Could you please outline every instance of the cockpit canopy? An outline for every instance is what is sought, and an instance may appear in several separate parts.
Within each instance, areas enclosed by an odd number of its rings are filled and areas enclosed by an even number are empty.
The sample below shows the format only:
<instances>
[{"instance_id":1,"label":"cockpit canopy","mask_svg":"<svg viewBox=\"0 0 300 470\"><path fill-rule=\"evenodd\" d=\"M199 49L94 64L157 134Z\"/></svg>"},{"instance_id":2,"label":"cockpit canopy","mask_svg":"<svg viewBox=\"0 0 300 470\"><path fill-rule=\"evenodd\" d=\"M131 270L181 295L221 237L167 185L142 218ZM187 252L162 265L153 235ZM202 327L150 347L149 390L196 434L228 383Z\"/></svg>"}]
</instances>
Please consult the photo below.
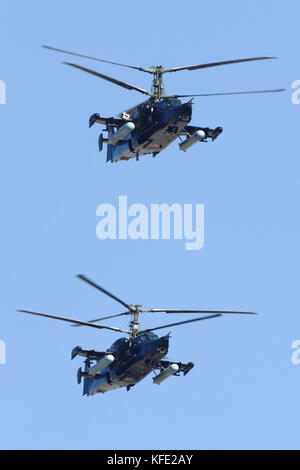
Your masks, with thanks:
<instances>
[{"instance_id":1,"label":"cockpit canopy","mask_svg":"<svg viewBox=\"0 0 300 470\"><path fill-rule=\"evenodd\" d=\"M146 332L132 339L132 343L133 342L138 344L147 343L154 341L159 338L158 337L157 335L151 332ZM124 349L125 351L128 347L129 340L126 338L120 338L113 343L109 349L111 352L117 354L115 353L120 352Z\"/></svg>"},{"instance_id":2,"label":"cockpit canopy","mask_svg":"<svg viewBox=\"0 0 300 470\"><path fill-rule=\"evenodd\" d=\"M166 109L172 107L179 106L182 104L180 100L176 98L168 98L156 103L155 107L162 109Z\"/></svg>"},{"instance_id":3,"label":"cockpit canopy","mask_svg":"<svg viewBox=\"0 0 300 470\"><path fill-rule=\"evenodd\" d=\"M109 348L112 353L117 353L120 349L125 348L126 348L129 342L130 341L126 338L120 338L112 344L110 348Z\"/></svg>"},{"instance_id":4,"label":"cockpit canopy","mask_svg":"<svg viewBox=\"0 0 300 470\"><path fill-rule=\"evenodd\" d=\"M159 337L155 334L151 332L147 332L140 335L133 339L133 341L140 344L142 343L146 343L157 340L158 338Z\"/></svg>"}]
</instances>

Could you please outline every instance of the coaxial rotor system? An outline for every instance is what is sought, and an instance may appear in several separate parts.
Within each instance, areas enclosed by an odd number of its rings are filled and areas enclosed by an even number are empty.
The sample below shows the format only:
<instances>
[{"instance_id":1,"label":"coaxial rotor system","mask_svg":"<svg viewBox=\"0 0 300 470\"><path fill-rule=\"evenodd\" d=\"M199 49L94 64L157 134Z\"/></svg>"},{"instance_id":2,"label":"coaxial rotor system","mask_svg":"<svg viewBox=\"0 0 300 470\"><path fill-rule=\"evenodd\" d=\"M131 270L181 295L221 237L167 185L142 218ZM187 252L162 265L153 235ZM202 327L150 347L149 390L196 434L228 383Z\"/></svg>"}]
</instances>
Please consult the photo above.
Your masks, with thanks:
<instances>
[{"instance_id":1,"label":"coaxial rotor system","mask_svg":"<svg viewBox=\"0 0 300 470\"><path fill-rule=\"evenodd\" d=\"M220 310L198 309L180 309L158 308L145 309L140 305L128 304L98 284L82 274L76 276L83 281L119 303L126 308L126 311L118 314L105 316L87 321L83 321L68 317L53 315L35 311L22 309L17 311L21 312L68 322L75 326L86 326L99 329L105 329L121 333L126 333L132 338L136 337L144 333L166 328L219 317L225 314L248 314L252 315L257 313L252 311L232 310ZM171 323L146 329L140 329L139 318L139 314L148 313L185 314L194 313L205 315L195 318ZM126 315L130 315L129 330L116 327L102 325L97 322L112 318L120 317Z\"/></svg>"},{"instance_id":2,"label":"coaxial rotor system","mask_svg":"<svg viewBox=\"0 0 300 470\"><path fill-rule=\"evenodd\" d=\"M143 72L148 73L153 75L152 87L151 92L131 84L122 81L78 64L71 62L63 62L64 64L91 74L129 90L133 90L147 95L156 102L166 98L197 97L231 95L265 93L272 93L285 91L283 88L266 90L240 91L213 93L166 95L164 94L163 75L167 73L182 71L186 70L191 71L219 66L255 61L268 60L278 58L273 56L268 56L254 57L214 62L187 66L175 67L167 69L160 65L147 68L140 66L135 66L111 61L73 52L45 45L41 46L49 50L87 59L110 64Z\"/></svg>"}]
</instances>

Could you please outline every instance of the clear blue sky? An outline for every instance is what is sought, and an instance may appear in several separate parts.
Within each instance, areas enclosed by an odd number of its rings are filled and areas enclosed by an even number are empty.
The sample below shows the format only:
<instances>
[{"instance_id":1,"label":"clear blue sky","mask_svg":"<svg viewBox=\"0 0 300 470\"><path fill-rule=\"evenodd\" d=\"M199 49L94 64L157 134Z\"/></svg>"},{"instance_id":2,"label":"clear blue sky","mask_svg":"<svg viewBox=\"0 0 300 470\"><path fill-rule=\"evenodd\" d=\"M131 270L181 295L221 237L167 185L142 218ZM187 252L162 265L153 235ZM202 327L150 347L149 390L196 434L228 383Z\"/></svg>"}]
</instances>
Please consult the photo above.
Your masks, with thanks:
<instances>
[{"instance_id":1,"label":"clear blue sky","mask_svg":"<svg viewBox=\"0 0 300 470\"><path fill-rule=\"evenodd\" d=\"M1 141L1 294L0 339L7 344L7 365L0 365L0 447L14 449L130 449L299 448L299 403L300 367L291 363L291 343L299 337L299 127L300 107L291 103L292 81L299 79L299 2L249 1L216 1L212 5L197 1L114 2L113 7L94 0L87 2L57 1L29 2L1 2L0 21L1 66L0 77L7 85L7 105L0 105ZM286 87L287 92L280 94L195 99L192 124L224 128L224 132L214 143L200 144L183 154L175 143L157 157L111 165L97 149L98 128L88 129L88 117L95 112L110 116L140 101L142 96L60 64L67 57L41 49L41 43L134 65L162 64L169 67L261 55L277 55L279 60L236 65L168 75L166 85L169 92L194 93ZM259 317L227 317L173 329L169 357L178 361L195 361L195 368L185 377L172 377L160 386L153 385L150 376L128 393L123 389L85 399L75 377L81 360L70 361L70 350L76 345L104 350L118 337L112 332L101 332L16 313L16 308L30 308L51 313L70 315L86 320L102 314L119 313L118 305L73 277L83 272L129 302L153 307L246 309L259 311ZM116 203L118 195L127 195L129 203L205 203L205 244L201 251L184 251L183 241L101 241L96 238L96 208L101 202ZM80 59L76 62L149 89L149 75ZM165 323L164 315L143 321L146 327ZM126 320L112 324L126 327Z\"/></svg>"}]
</instances>

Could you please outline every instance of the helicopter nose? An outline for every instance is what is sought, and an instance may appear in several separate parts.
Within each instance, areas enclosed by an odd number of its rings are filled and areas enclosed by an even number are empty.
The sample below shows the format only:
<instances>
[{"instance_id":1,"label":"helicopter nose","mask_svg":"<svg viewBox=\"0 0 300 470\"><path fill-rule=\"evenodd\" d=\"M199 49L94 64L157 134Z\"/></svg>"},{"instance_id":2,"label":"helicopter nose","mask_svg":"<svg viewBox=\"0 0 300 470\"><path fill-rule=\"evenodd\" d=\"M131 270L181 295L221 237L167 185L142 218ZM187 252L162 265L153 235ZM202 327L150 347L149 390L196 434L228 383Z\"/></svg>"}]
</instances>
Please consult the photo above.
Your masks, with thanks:
<instances>
[{"instance_id":1,"label":"helicopter nose","mask_svg":"<svg viewBox=\"0 0 300 470\"><path fill-rule=\"evenodd\" d=\"M162 352L166 352L168 351L169 341L169 335L162 336L164 337L159 338L157 346L161 351Z\"/></svg>"},{"instance_id":2,"label":"helicopter nose","mask_svg":"<svg viewBox=\"0 0 300 470\"><path fill-rule=\"evenodd\" d=\"M181 113L182 119L187 121L191 119L192 111L192 104L190 103L186 103L182 105L181 109Z\"/></svg>"}]
</instances>

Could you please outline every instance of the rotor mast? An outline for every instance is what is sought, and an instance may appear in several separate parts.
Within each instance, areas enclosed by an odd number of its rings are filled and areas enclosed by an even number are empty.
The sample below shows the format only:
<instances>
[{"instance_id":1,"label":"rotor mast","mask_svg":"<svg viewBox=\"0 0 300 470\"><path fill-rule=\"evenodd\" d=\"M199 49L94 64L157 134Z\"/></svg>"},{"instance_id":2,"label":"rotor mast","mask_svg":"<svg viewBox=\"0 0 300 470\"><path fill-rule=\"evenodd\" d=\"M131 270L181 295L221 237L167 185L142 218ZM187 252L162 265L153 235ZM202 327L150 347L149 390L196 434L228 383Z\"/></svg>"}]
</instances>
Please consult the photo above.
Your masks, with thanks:
<instances>
[{"instance_id":1,"label":"rotor mast","mask_svg":"<svg viewBox=\"0 0 300 470\"><path fill-rule=\"evenodd\" d=\"M164 94L164 88L162 76L163 76L164 70L163 66L152 66L151 68L154 76L153 78L151 90L155 101L157 102L161 100Z\"/></svg>"},{"instance_id":2,"label":"rotor mast","mask_svg":"<svg viewBox=\"0 0 300 470\"><path fill-rule=\"evenodd\" d=\"M128 325L130 329L130 338L135 338L138 334L140 330L140 324L138 318L141 311L141 306L139 305L130 305L130 308L131 320Z\"/></svg>"}]
</instances>

